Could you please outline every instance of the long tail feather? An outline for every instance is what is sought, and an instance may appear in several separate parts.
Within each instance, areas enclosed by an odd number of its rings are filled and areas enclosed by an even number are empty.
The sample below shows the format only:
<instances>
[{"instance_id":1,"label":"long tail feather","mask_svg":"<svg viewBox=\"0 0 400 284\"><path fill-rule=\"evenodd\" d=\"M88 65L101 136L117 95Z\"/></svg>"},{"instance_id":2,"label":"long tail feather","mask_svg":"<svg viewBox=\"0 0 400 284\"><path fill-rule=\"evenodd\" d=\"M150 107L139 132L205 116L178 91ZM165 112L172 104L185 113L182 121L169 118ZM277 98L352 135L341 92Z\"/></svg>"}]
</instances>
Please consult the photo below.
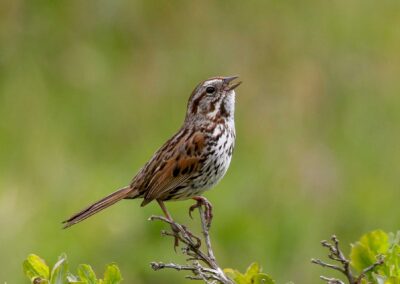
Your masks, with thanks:
<instances>
[{"instance_id":1,"label":"long tail feather","mask_svg":"<svg viewBox=\"0 0 400 284\"><path fill-rule=\"evenodd\" d=\"M132 192L132 187L124 187L98 201L72 216L68 219L62 222L64 225L64 229L69 227L82 221L104 209L125 198Z\"/></svg>"}]
</instances>

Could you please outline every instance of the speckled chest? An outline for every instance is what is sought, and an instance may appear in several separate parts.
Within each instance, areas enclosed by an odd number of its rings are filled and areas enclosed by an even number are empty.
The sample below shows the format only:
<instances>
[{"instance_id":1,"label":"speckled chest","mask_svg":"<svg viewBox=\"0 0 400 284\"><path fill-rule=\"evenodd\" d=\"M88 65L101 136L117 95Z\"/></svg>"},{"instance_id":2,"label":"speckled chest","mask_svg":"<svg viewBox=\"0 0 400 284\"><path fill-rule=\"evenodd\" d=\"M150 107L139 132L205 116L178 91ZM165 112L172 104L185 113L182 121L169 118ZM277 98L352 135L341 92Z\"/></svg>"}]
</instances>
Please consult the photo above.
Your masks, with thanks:
<instances>
[{"instance_id":1,"label":"speckled chest","mask_svg":"<svg viewBox=\"0 0 400 284\"><path fill-rule=\"evenodd\" d=\"M196 173L181 185L171 192L165 200L184 200L203 193L205 191L211 188L221 180L227 171L229 167L234 148L235 136L235 130L233 122L232 124L219 124L210 131L206 129L204 131L206 134L206 144L201 159L201 167Z\"/></svg>"},{"instance_id":2,"label":"speckled chest","mask_svg":"<svg viewBox=\"0 0 400 284\"><path fill-rule=\"evenodd\" d=\"M189 186L193 189L192 194L196 195L201 193L217 184L222 178L228 170L233 152L235 140L235 128L227 124L218 124L213 131L208 134L207 145L205 151L205 161L196 178L192 180L191 184Z\"/></svg>"}]
</instances>

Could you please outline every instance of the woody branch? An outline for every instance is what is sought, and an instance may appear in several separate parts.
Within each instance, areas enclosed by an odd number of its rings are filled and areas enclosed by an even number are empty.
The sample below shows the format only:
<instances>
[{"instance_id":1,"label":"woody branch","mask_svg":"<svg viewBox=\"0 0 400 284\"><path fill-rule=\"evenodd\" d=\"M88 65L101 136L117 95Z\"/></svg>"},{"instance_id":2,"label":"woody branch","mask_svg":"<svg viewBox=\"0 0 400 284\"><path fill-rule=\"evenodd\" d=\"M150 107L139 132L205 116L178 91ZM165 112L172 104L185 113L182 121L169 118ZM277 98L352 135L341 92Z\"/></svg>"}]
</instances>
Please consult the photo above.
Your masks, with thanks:
<instances>
[{"instance_id":1,"label":"woody branch","mask_svg":"<svg viewBox=\"0 0 400 284\"><path fill-rule=\"evenodd\" d=\"M182 270L192 272L193 275L186 276L186 278L194 280L202 280L206 283L214 283L233 284L232 280L229 279L217 263L212 247L209 232L210 225L207 221L207 217L202 205L198 207L202 229L202 238L196 236L186 227L174 221L168 219L162 216L152 216L148 219L152 221L158 220L170 225L172 230L170 231L162 231L162 235L166 236L170 236L178 240L182 245L181 250L184 255L188 256L187 263L183 265L174 263L151 262L151 268L156 271L162 269L172 269L180 271ZM205 249L202 249L202 239L205 245Z\"/></svg>"}]
</instances>

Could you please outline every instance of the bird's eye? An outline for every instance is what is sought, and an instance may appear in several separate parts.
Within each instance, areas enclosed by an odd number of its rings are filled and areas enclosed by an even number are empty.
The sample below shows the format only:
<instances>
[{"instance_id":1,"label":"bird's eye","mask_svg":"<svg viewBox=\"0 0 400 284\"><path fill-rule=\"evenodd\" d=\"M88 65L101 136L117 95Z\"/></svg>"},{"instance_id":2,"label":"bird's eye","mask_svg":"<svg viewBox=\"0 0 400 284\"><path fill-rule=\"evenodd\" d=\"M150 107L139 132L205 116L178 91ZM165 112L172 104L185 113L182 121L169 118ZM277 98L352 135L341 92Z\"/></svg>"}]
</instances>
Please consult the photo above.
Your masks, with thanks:
<instances>
[{"instance_id":1,"label":"bird's eye","mask_svg":"<svg viewBox=\"0 0 400 284\"><path fill-rule=\"evenodd\" d=\"M206 92L209 94L211 94L215 92L215 88L210 86L211 87L207 87L206 90Z\"/></svg>"}]
</instances>

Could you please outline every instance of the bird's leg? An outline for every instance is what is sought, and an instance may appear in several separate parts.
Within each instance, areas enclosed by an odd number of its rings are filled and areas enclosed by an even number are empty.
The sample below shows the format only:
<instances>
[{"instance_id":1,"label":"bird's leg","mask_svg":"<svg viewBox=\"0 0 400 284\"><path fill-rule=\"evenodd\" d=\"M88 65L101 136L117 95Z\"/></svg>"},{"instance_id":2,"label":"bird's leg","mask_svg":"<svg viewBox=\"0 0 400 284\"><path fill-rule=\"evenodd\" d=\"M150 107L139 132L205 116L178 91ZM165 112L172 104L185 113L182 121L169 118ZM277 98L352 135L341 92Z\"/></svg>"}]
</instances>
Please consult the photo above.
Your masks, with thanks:
<instances>
[{"instance_id":1,"label":"bird's leg","mask_svg":"<svg viewBox=\"0 0 400 284\"><path fill-rule=\"evenodd\" d=\"M166 217L171 223L171 228L175 235L179 234L180 231L179 230L175 225L173 220L166 207L163 201L157 199L157 201L162 210ZM174 246L174 250L176 251L176 247L180 246L179 245L179 240L177 236L175 236Z\"/></svg>"},{"instance_id":2,"label":"bird's leg","mask_svg":"<svg viewBox=\"0 0 400 284\"><path fill-rule=\"evenodd\" d=\"M173 222L173 220L166 207L164 203L163 202L163 201L157 199L157 201L163 212L166 217L169 221Z\"/></svg>"},{"instance_id":3,"label":"bird's leg","mask_svg":"<svg viewBox=\"0 0 400 284\"><path fill-rule=\"evenodd\" d=\"M207 224L208 229L211 225L211 222L213 217L212 210L212 206L210 202L204 197L200 196L196 196L191 199L198 201L193 205L189 208L189 213L190 217L192 217L191 212L192 214L192 211L201 206L204 206L205 210L205 217Z\"/></svg>"}]
</instances>

